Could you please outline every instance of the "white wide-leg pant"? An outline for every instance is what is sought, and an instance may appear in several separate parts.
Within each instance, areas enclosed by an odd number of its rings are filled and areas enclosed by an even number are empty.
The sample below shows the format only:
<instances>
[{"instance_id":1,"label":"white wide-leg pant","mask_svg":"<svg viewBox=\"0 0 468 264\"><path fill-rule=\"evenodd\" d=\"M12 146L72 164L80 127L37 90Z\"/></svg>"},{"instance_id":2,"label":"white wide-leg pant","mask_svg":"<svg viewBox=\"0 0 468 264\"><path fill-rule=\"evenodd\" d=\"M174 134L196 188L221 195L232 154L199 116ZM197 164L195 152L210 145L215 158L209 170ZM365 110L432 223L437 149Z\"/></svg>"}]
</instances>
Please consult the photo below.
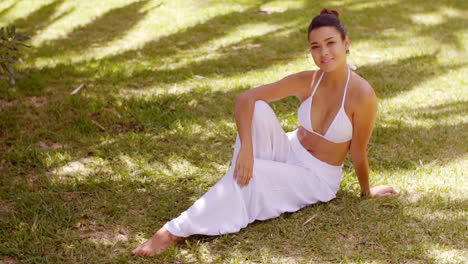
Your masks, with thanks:
<instances>
[{"instance_id":1,"label":"white wide-leg pant","mask_svg":"<svg viewBox=\"0 0 468 264\"><path fill-rule=\"evenodd\" d=\"M283 130L276 116L270 106L265 101L257 101L255 105L252 124L252 137L254 157L253 177L247 186L241 188L233 178L233 174L236 160L241 144L238 136L236 140L233 159L230 170L225 174L223 178L189 208L178 217L168 222L163 226L171 233L180 237L187 237L194 234L215 235L238 232L242 228L256 220L264 220L277 217L284 212L294 212L305 206L319 202L326 202L334 198L340 186L342 166L334 166L323 162L312 156L300 143L296 134L297 130L286 134Z\"/></svg>"}]
</instances>

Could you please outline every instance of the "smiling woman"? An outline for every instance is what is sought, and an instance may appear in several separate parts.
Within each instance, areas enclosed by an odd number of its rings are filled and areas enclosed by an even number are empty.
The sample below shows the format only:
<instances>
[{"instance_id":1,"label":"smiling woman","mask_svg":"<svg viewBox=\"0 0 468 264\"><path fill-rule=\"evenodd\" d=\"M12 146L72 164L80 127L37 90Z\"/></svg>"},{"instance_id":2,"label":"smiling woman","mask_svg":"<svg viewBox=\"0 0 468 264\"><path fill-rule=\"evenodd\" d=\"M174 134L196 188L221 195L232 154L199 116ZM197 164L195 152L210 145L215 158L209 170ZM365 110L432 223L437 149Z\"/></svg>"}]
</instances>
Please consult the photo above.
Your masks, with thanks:
<instances>
[{"instance_id":1,"label":"smiling woman","mask_svg":"<svg viewBox=\"0 0 468 264\"><path fill-rule=\"evenodd\" d=\"M349 151L361 188L362 195L374 197L387 196L398 192L391 186L369 187L369 169L366 149L373 129L377 108L377 100L373 89L363 78L350 70L346 62L346 54L349 50L350 43L344 27L339 20L337 11L325 9L315 17L309 27L308 38L312 56L319 70L315 71L305 71L288 76L276 82L258 87L239 94L236 99L235 114L238 131L231 168L218 183L178 217L167 223L147 241L132 251L132 254L151 256L159 253L177 243L180 239L194 234L215 235L237 232L254 221L275 218L285 212L294 212L306 206L319 202L327 202L334 199L340 185L343 163ZM293 95L302 102L298 110L299 128L289 133L284 132L275 114L267 103L285 98Z\"/></svg>"}]
</instances>

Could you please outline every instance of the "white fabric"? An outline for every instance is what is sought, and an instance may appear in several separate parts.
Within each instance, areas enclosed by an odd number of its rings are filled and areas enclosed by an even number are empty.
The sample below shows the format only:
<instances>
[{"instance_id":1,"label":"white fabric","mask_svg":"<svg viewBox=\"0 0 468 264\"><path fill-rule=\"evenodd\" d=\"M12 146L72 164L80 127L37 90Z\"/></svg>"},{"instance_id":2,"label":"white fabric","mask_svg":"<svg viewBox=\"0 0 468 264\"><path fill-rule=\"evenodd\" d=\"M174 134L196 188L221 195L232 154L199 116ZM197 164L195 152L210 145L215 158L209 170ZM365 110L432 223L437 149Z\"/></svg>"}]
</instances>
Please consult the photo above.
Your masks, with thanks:
<instances>
[{"instance_id":1,"label":"white fabric","mask_svg":"<svg viewBox=\"0 0 468 264\"><path fill-rule=\"evenodd\" d=\"M323 71L311 94L307 99L302 102L298 110L298 120L302 127L303 127L308 131L317 135L331 142L338 143L342 143L352 140L353 128L351 121L345 111L344 106L346 95L351 73L348 67L347 81L344 89L344 93L342 98L342 102L339 110L332 121L324 135L320 134L314 130L312 126L311 115L311 110L313 101L313 97L325 73ZM311 85L312 85L315 78L313 78Z\"/></svg>"},{"instance_id":2,"label":"white fabric","mask_svg":"<svg viewBox=\"0 0 468 264\"><path fill-rule=\"evenodd\" d=\"M223 178L189 208L178 217L163 225L171 233L180 237L186 237L194 234L215 235L237 232L255 220L264 220L276 217L283 213L296 211L305 206L319 202L326 202L334 198L339 188L341 178L342 166L333 166L316 159L301 145L297 138L296 131L285 133L273 111L268 104L262 101L256 101L252 124L252 133L254 157L253 177L246 187L241 188L233 178L234 167L241 143L238 136L235 143L234 156L230 169Z\"/></svg>"}]
</instances>

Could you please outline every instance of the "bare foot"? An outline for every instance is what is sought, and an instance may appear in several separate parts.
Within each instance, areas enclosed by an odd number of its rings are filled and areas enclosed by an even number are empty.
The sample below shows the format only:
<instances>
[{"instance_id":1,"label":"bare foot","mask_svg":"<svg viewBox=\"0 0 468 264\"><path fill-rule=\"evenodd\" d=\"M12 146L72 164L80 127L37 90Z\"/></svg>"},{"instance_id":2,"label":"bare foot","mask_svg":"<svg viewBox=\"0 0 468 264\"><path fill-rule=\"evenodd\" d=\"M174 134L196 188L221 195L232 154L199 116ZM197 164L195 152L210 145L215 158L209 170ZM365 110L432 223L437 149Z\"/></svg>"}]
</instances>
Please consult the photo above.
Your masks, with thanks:
<instances>
[{"instance_id":1,"label":"bare foot","mask_svg":"<svg viewBox=\"0 0 468 264\"><path fill-rule=\"evenodd\" d=\"M163 227L157 231L150 239L130 252L134 255L149 256L153 256L156 254L161 254L165 250L178 243L181 238L173 235L166 229Z\"/></svg>"}]
</instances>

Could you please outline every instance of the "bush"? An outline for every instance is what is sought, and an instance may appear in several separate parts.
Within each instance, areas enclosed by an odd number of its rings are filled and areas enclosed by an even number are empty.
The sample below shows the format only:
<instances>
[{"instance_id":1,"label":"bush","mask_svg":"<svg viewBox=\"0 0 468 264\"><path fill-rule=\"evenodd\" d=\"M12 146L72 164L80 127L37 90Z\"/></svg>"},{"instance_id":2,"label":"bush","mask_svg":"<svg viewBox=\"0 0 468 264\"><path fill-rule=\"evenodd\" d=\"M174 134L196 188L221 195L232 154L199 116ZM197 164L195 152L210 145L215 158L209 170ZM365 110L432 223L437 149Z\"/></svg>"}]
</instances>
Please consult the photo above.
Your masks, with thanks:
<instances>
[{"instance_id":1,"label":"bush","mask_svg":"<svg viewBox=\"0 0 468 264\"><path fill-rule=\"evenodd\" d=\"M10 85L15 86L16 80L23 77L23 76L17 73L13 67L13 64L21 60L20 55L20 46L31 47L22 42L30 38L29 37L16 32L15 26L11 26L9 27L2 27L0 30L0 79L6 80Z\"/></svg>"}]
</instances>

